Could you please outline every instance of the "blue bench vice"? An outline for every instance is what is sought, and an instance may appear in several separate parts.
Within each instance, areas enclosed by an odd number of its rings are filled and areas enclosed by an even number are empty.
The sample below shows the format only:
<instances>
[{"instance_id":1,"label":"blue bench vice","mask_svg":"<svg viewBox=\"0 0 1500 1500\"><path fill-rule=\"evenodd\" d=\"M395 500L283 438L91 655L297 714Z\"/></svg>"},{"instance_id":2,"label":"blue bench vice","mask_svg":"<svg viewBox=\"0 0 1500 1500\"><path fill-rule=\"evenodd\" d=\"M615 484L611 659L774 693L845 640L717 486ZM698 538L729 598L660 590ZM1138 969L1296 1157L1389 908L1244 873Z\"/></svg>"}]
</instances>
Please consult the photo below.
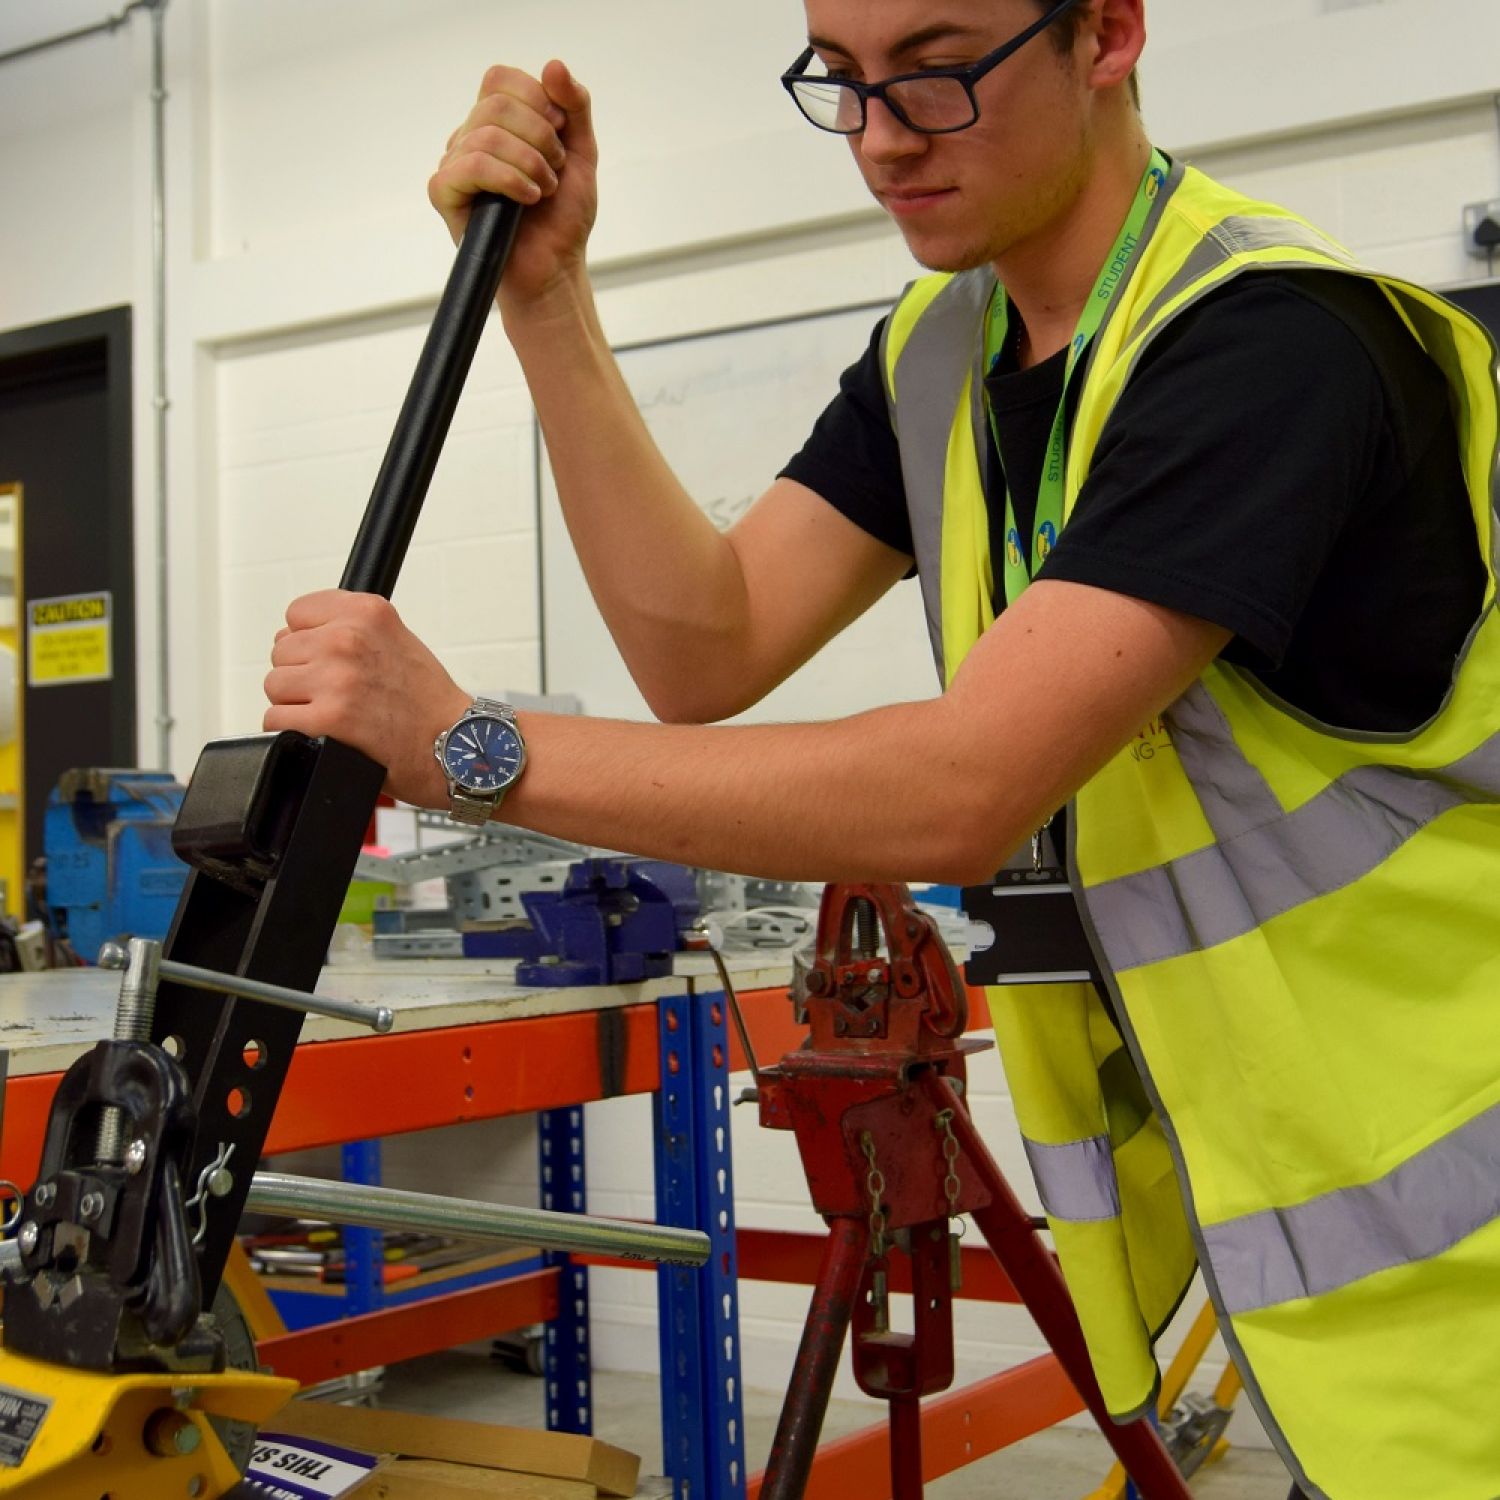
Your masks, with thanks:
<instances>
[{"instance_id":1,"label":"blue bench vice","mask_svg":"<svg viewBox=\"0 0 1500 1500\"><path fill-rule=\"evenodd\" d=\"M520 898L530 924L464 931L464 956L518 958L516 982L524 986L580 986L632 982L669 974L681 935L694 927L701 911L695 875L685 867L667 862L624 858L589 858L572 865L561 891L524 892Z\"/></svg>"}]
</instances>

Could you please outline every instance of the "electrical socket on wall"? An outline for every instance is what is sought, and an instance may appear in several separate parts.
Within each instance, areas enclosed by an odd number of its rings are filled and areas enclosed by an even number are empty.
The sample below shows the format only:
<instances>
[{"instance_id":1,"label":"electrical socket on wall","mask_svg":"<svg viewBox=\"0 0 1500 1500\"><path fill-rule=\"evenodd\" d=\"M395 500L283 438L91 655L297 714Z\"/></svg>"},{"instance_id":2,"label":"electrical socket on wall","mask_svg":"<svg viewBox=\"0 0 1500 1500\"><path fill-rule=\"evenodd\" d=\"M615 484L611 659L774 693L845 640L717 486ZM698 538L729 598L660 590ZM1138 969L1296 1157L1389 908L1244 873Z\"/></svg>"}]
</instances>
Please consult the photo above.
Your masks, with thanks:
<instances>
[{"instance_id":1,"label":"electrical socket on wall","mask_svg":"<svg viewBox=\"0 0 1500 1500\"><path fill-rule=\"evenodd\" d=\"M1500 252L1500 198L1466 205L1463 212L1465 243L1471 255L1481 259L1490 259Z\"/></svg>"}]
</instances>

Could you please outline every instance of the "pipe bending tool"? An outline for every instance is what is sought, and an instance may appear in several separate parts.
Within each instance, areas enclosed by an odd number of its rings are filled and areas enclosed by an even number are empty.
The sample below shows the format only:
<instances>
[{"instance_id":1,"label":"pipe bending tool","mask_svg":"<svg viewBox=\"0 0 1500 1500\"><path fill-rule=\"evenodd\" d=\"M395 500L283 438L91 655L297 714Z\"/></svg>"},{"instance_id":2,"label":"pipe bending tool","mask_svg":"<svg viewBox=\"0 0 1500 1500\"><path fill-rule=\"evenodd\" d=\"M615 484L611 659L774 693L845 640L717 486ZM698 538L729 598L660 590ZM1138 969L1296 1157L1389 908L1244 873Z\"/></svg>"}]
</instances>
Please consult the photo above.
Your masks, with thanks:
<instances>
[{"instance_id":1,"label":"pipe bending tool","mask_svg":"<svg viewBox=\"0 0 1500 1500\"><path fill-rule=\"evenodd\" d=\"M260 1372L243 1319L220 1283L306 1012L310 1010L387 1030L390 1014L312 995L386 770L375 761L336 741L287 732L214 742L204 748L175 820L171 846L189 870L165 942L135 941L107 961L124 965L115 1034L66 1072L49 1116L39 1174L20 1207L15 1238L0 1255L6 1286L0 1369L0 1496L40 1500L217 1500L239 1481L260 1424L294 1394L295 1383ZM390 598L518 225L519 205L483 195L474 206L339 586ZM643 1246L641 1226L628 1225L625 1253L703 1263L707 1237Z\"/></svg>"}]
</instances>

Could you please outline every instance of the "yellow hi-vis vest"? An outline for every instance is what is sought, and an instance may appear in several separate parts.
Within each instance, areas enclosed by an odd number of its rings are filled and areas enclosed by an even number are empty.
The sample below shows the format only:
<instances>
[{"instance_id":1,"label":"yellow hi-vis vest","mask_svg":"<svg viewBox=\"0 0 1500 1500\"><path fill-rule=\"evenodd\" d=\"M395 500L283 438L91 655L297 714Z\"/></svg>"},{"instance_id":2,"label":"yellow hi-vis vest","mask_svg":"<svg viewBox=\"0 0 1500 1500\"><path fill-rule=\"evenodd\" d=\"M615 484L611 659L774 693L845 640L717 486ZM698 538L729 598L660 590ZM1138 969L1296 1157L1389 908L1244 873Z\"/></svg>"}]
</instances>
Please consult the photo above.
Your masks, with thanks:
<instances>
[{"instance_id":1,"label":"yellow hi-vis vest","mask_svg":"<svg viewBox=\"0 0 1500 1500\"><path fill-rule=\"evenodd\" d=\"M1185 1285L1194 1245L1226 1338L1264 1424L1304 1490L1328 1500L1494 1500L1500 1493L1500 636L1493 551L1497 424L1494 344L1478 324L1429 291L1365 270L1303 220L1176 166L1158 199L1141 248L1092 350L1069 447L1065 516L1072 510L1115 402L1151 342L1176 315L1231 278L1260 269L1318 269L1375 280L1449 384L1480 549L1490 572L1484 604L1440 712L1411 735L1354 733L1316 722L1275 697L1249 672L1220 662L1080 790L1071 809L1069 869L1085 926L1112 993L1135 1071L1091 990L1062 986L989 992L1020 1127L1109 1408L1122 1417L1147 1405L1156 1383L1150 1340ZM983 321L994 277L982 270L914 282L886 322L885 369L935 656L944 685L993 618L987 517L981 481ZM1181 1189L1166 1202L1169 1156Z\"/></svg>"}]
</instances>

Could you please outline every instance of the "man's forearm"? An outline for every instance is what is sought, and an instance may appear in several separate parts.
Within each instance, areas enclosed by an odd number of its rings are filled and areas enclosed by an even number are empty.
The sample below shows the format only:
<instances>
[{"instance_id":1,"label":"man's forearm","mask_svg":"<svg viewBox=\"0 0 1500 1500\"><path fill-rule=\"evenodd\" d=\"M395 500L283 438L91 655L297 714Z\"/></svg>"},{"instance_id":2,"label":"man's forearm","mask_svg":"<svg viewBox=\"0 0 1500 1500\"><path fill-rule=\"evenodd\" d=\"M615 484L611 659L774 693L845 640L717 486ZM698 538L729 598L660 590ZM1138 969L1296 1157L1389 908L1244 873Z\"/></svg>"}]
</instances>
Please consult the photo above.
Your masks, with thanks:
<instances>
[{"instance_id":1,"label":"man's forearm","mask_svg":"<svg viewBox=\"0 0 1500 1500\"><path fill-rule=\"evenodd\" d=\"M837 722L770 726L669 726L520 714L529 754L528 770L501 807L500 819L555 836L704 867L787 880L926 880L963 883L985 879L1040 817L1016 788L1004 810L991 805L992 779L980 765L964 766L944 723L948 710L941 700L889 707Z\"/></svg>"},{"instance_id":2,"label":"man's forearm","mask_svg":"<svg viewBox=\"0 0 1500 1500\"><path fill-rule=\"evenodd\" d=\"M1148 603L1081 585L1038 580L977 643L941 698L897 705L826 723L727 727L641 724L523 713L518 717L529 742L527 769L499 810L505 820L579 842L751 874L800 879L927 879L958 883L980 880L1206 669L1231 638L1224 628ZM332 736L384 763L393 796L433 808L447 804L447 783L432 754L433 737L457 721L471 699L382 597L329 589L294 601L273 649L264 729Z\"/></svg>"},{"instance_id":3,"label":"man's forearm","mask_svg":"<svg viewBox=\"0 0 1500 1500\"><path fill-rule=\"evenodd\" d=\"M687 696L723 673L731 661L744 661L743 637L748 625L744 581L733 548L680 485L648 433L605 339L586 278L581 271L542 308L507 320L507 331L519 357L538 413L569 533L595 600L633 676L655 712L666 718L688 717Z\"/></svg>"}]
</instances>

